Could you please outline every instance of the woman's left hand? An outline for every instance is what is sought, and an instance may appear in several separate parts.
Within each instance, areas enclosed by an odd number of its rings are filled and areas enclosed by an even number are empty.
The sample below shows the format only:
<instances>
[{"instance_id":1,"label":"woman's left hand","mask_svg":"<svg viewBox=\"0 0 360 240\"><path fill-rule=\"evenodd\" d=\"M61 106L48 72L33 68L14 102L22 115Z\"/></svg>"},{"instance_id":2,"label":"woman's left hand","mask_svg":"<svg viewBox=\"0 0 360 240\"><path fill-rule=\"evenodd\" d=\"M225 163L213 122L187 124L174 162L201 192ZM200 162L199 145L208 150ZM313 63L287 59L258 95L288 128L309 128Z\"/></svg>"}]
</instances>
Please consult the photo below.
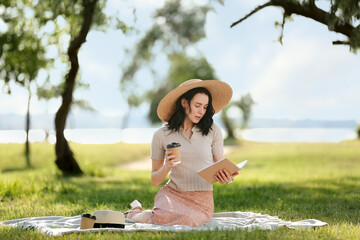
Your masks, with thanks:
<instances>
[{"instance_id":1,"label":"woman's left hand","mask_svg":"<svg viewBox=\"0 0 360 240\"><path fill-rule=\"evenodd\" d=\"M215 174L215 178L219 181L219 183L223 184L227 183L232 182L235 176L239 174L239 172L235 172L234 174L231 174L225 169L218 171L216 175Z\"/></svg>"}]
</instances>

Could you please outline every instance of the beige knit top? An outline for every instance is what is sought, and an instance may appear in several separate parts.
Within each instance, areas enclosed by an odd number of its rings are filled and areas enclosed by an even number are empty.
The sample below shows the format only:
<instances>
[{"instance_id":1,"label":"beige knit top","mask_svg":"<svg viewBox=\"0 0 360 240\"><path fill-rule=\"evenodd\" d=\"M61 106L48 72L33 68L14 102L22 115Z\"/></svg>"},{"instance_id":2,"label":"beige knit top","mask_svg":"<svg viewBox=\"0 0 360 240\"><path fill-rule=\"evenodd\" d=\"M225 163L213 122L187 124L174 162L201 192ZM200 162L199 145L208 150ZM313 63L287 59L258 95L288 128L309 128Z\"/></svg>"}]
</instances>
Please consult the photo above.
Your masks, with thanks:
<instances>
[{"instance_id":1,"label":"beige knit top","mask_svg":"<svg viewBox=\"0 0 360 240\"><path fill-rule=\"evenodd\" d=\"M183 127L179 132L172 132L165 126L162 127L154 133L151 145L151 160L157 160L164 161L166 149L166 145L175 142L179 142L181 145L181 163L171 169L167 185L176 189L184 191L212 191L212 185L199 176L196 172L201 169L213 163L213 155L223 155L223 138L220 127L214 123L207 136L203 136L198 127L194 126L192 130L193 133L190 139L185 135Z\"/></svg>"}]
</instances>

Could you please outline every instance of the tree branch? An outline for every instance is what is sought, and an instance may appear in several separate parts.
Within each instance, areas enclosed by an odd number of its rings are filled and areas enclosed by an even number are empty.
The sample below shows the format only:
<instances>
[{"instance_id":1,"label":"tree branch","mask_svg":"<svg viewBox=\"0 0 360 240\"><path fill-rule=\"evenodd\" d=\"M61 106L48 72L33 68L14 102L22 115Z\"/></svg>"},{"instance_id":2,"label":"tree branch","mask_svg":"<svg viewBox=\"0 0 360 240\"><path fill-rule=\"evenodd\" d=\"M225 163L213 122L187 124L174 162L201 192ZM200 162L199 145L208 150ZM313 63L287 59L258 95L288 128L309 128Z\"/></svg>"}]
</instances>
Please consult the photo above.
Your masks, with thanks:
<instances>
[{"instance_id":1,"label":"tree branch","mask_svg":"<svg viewBox=\"0 0 360 240\"><path fill-rule=\"evenodd\" d=\"M286 15L287 16L285 12L283 14L283 20L281 26L281 34L279 38L279 40L282 46L283 42L282 43L283 36L285 23L286 19Z\"/></svg>"},{"instance_id":2,"label":"tree branch","mask_svg":"<svg viewBox=\"0 0 360 240\"><path fill-rule=\"evenodd\" d=\"M348 41L344 41L339 40L331 42L334 44L332 45L350 45L350 42Z\"/></svg>"},{"instance_id":3,"label":"tree branch","mask_svg":"<svg viewBox=\"0 0 360 240\"><path fill-rule=\"evenodd\" d=\"M286 15L291 16L289 15L295 14L312 19L323 24L328 26L328 20L331 17L329 13L319 8L314 4L300 4L299 2L291 0L272 0L267 3L257 7L251 12L243 18L231 24L231 28L249 17L258 11L264 8L269 6L273 6L280 7L284 9ZM347 23L343 23L338 17L333 27L333 28L328 30L340 33L350 38L352 33L355 29L355 27Z\"/></svg>"},{"instance_id":4,"label":"tree branch","mask_svg":"<svg viewBox=\"0 0 360 240\"><path fill-rule=\"evenodd\" d=\"M233 23L232 23L230 27L232 27L240 23L248 18L257 12L266 7L271 6L272 6L271 1L269 2L259 6L256 8L251 12L244 17L237 21Z\"/></svg>"}]
</instances>

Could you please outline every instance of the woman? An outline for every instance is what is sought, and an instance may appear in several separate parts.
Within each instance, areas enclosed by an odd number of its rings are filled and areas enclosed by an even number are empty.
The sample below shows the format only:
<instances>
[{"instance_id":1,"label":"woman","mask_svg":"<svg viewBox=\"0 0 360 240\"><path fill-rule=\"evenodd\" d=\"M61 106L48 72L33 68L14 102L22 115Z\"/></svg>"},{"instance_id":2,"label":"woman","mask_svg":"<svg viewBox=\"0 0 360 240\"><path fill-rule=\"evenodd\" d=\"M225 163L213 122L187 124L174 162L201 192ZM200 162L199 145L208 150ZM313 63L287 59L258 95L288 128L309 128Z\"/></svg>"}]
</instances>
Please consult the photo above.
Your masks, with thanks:
<instances>
[{"instance_id":1,"label":"woman","mask_svg":"<svg viewBox=\"0 0 360 240\"><path fill-rule=\"evenodd\" d=\"M130 210L127 217L132 220L143 223L160 224L169 226L176 225L200 226L211 219L214 207L213 200L212 185L197 175L197 171L223 158L223 139L220 128L213 121L212 116L221 110L230 100L232 96L232 89L228 84L215 80L202 81L196 78L185 82L165 96L159 104L157 111L159 118L168 123L154 133L151 148L152 169L151 178L152 183L157 186L163 182L169 173L169 181L159 191L156 195L153 210L142 211L141 205ZM232 175L225 169L218 172L215 177L222 184L232 182L236 173ZM166 145L176 142L181 143L181 160L169 150L166 150Z\"/></svg>"}]
</instances>

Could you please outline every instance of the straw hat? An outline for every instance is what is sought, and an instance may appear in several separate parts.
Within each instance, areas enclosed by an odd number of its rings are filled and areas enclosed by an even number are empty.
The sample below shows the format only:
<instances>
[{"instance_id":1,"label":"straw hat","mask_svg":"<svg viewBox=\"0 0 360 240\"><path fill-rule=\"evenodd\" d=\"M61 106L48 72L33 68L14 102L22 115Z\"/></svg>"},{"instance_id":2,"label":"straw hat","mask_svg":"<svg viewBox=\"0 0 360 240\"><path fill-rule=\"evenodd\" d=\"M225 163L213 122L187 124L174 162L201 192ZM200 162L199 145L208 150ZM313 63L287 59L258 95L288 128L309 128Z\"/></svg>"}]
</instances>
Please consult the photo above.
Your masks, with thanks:
<instances>
[{"instance_id":1,"label":"straw hat","mask_svg":"<svg viewBox=\"0 0 360 240\"><path fill-rule=\"evenodd\" d=\"M97 217L94 224L94 228L124 228L125 226L125 218L123 213L121 212L109 210L95 210L92 215Z\"/></svg>"},{"instance_id":2,"label":"straw hat","mask_svg":"<svg viewBox=\"0 0 360 240\"><path fill-rule=\"evenodd\" d=\"M160 119L165 122L168 122L175 110L176 102L179 97L188 91L195 88L202 87L207 89L210 93L212 97L212 103L215 113L217 113L228 104L231 99L232 95L232 89L227 83L217 80L208 80L192 79L184 82L179 86L167 94L160 102L157 109L157 114Z\"/></svg>"}]
</instances>

